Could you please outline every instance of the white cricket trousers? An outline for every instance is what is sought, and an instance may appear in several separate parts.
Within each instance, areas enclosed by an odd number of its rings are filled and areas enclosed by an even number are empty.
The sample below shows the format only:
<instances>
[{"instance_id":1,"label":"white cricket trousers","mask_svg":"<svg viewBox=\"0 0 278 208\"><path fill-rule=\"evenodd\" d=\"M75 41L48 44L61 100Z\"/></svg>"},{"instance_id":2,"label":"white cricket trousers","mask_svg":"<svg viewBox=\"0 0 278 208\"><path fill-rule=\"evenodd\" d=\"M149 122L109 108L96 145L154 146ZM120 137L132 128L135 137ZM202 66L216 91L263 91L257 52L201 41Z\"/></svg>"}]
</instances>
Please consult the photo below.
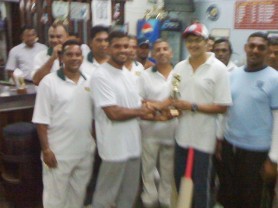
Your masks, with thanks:
<instances>
[{"instance_id":1,"label":"white cricket trousers","mask_svg":"<svg viewBox=\"0 0 278 208\"><path fill-rule=\"evenodd\" d=\"M90 152L84 157L80 159L62 160L58 160L58 168L48 168L44 163L43 166L43 204L44 208L80 208L83 206L86 190L86 188L92 173L93 163L93 152Z\"/></svg>"},{"instance_id":2,"label":"white cricket trousers","mask_svg":"<svg viewBox=\"0 0 278 208\"><path fill-rule=\"evenodd\" d=\"M159 143L159 142L150 141L146 140L143 140L142 161L142 169L143 191L141 197L142 201L144 205L151 205L158 202L163 205L170 206L171 202L171 197L173 178L174 151L174 145L168 145ZM160 175L160 179L158 187L158 191L155 182L155 177L154 173L156 168L158 169Z\"/></svg>"}]
</instances>

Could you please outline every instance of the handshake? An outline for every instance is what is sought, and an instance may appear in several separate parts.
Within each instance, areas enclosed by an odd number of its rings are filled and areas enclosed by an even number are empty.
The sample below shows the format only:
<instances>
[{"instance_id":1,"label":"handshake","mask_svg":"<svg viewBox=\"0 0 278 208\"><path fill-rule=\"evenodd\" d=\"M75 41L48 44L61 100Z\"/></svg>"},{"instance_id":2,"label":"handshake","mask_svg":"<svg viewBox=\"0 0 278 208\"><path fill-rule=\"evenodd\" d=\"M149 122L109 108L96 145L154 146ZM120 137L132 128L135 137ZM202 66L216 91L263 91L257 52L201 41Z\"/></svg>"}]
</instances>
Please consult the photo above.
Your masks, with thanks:
<instances>
[{"instance_id":1,"label":"handshake","mask_svg":"<svg viewBox=\"0 0 278 208\"><path fill-rule=\"evenodd\" d=\"M166 121L172 119L181 115L181 110L179 110L175 107L175 103L178 101L174 99L168 99L160 102L156 101L143 101L142 106L142 112L141 119L145 120L158 121Z\"/></svg>"}]
</instances>

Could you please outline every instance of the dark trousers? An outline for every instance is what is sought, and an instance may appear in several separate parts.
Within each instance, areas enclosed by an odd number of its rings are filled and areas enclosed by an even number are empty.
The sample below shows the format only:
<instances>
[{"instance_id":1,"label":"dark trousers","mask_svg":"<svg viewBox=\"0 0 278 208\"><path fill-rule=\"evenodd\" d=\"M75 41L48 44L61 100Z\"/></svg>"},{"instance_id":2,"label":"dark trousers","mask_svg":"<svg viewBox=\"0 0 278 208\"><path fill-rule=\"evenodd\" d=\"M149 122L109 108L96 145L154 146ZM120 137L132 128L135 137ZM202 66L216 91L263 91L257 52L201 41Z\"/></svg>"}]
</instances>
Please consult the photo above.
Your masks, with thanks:
<instances>
[{"instance_id":1,"label":"dark trousers","mask_svg":"<svg viewBox=\"0 0 278 208\"><path fill-rule=\"evenodd\" d=\"M250 151L239 148L232 145L225 140L223 143L222 154L222 159L218 167L218 175L220 180L220 184L218 196L219 202L226 208L259 208L261 203L263 183L261 176L261 172L262 166L267 157L267 152Z\"/></svg>"},{"instance_id":2,"label":"dark trousers","mask_svg":"<svg viewBox=\"0 0 278 208\"><path fill-rule=\"evenodd\" d=\"M193 172L192 177L194 185L193 200L193 206L191 207L198 208L207 208L212 207L211 200L210 185L210 181L211 181L210 177L212 166L211 154L208 154L194 149L194 153ZM187 148L183 148L176 144L175 151L175 167L174 174L177 191L179 192L181 177L183 177L185 172L188 150Z\"/></svg>"}]
</instances>

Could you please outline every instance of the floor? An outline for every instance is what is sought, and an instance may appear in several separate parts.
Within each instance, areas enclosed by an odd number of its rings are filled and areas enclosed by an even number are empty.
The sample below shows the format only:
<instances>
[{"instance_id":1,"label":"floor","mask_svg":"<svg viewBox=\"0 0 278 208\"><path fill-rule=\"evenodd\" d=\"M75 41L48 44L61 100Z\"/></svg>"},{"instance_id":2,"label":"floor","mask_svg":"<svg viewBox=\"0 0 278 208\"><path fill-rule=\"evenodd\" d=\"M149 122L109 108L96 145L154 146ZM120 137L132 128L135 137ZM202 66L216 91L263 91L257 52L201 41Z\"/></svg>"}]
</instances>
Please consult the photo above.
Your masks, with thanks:
<instances>
[{"instance_id":1,"label":"floor","mask_svg":"<svg viewBox=\"0 0 278 208\"><path fill-rule=\"evenodd\" d=\"M0 181L0 208L12 208L12 206L5 200L3 187Z\"/></svg>"},{"instance_id":2,"label":"floor","mask_svg":"<svg viewBox=\"0 0 278 208\"><path fill-rule=\"evenodd\" d=\"M10 203L5 200L4 191L1 181L0 182L0 208L17 208L11 204L13 203ZM139 202L141 201L139 201L136 206L136 208L143 208L142 204ZM173 193L172 197L174 202L176 198L177 198L177 194L175 193ZM217 204L212 208L223 208L223 207ZM32 208L44 208L41 206L37 206L35 207L29 207ZM175 206L175 205L173 202L172 207L174 208ZM85 206L87 207L83 207L86 208L91 206Z\"/></svg>"},{"instance_id":3,"label":"floor","mask_svg":"<svg viewBox=\"0 0 278 208\"><path fill-rule=\"evenodd\" d=\"M22 208L20 207L16 207L12 202L8 202L5 198L4 190L1 179L0 182L0 208ZM28 208L44 208L40 205L35 205L37 206L27 207Z\"/></svg>"}]
</instances>

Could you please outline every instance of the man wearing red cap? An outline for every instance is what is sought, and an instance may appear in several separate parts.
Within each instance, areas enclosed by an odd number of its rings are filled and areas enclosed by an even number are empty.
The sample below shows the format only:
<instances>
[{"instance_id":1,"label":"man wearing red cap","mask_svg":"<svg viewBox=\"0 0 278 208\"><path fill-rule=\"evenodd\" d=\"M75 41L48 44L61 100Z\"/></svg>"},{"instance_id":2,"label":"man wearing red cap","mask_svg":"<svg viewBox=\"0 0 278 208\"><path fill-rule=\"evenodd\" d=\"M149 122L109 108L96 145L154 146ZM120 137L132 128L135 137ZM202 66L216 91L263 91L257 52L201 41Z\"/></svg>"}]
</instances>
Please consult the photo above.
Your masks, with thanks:
<instances>
[{"instance_id":1,"label":"man wearing red cap","mask_svg":"<svg viewBox=\"0 0 278 208\"><path fill-rule=\"evenodd\" d=\"M225 113L228 106L232 103L229 84L228 73L225 65L214 57L214 53L207 52L207 46L208 32L205 26L199 23L194 23L185 29L183 36L185 41L185 45L190 55L186 60L182 61L175 66L174 72L180 75L180 96L179 100L174 101L174 106L178 109L183 111L179 119L179 123L175 135L176 142L175 159L175 181L178 190L180 185L180 180L184 173L186 166L187 156L189 148L193 148L195 153L194 161L194 165L192 177L194 182L194 190L193 207L200 208L204 208L211 207L210 184L210 176L212 165L212 156L214 152L216 140L216 122L217 114Z\"/></svg>"}]
</instances>

